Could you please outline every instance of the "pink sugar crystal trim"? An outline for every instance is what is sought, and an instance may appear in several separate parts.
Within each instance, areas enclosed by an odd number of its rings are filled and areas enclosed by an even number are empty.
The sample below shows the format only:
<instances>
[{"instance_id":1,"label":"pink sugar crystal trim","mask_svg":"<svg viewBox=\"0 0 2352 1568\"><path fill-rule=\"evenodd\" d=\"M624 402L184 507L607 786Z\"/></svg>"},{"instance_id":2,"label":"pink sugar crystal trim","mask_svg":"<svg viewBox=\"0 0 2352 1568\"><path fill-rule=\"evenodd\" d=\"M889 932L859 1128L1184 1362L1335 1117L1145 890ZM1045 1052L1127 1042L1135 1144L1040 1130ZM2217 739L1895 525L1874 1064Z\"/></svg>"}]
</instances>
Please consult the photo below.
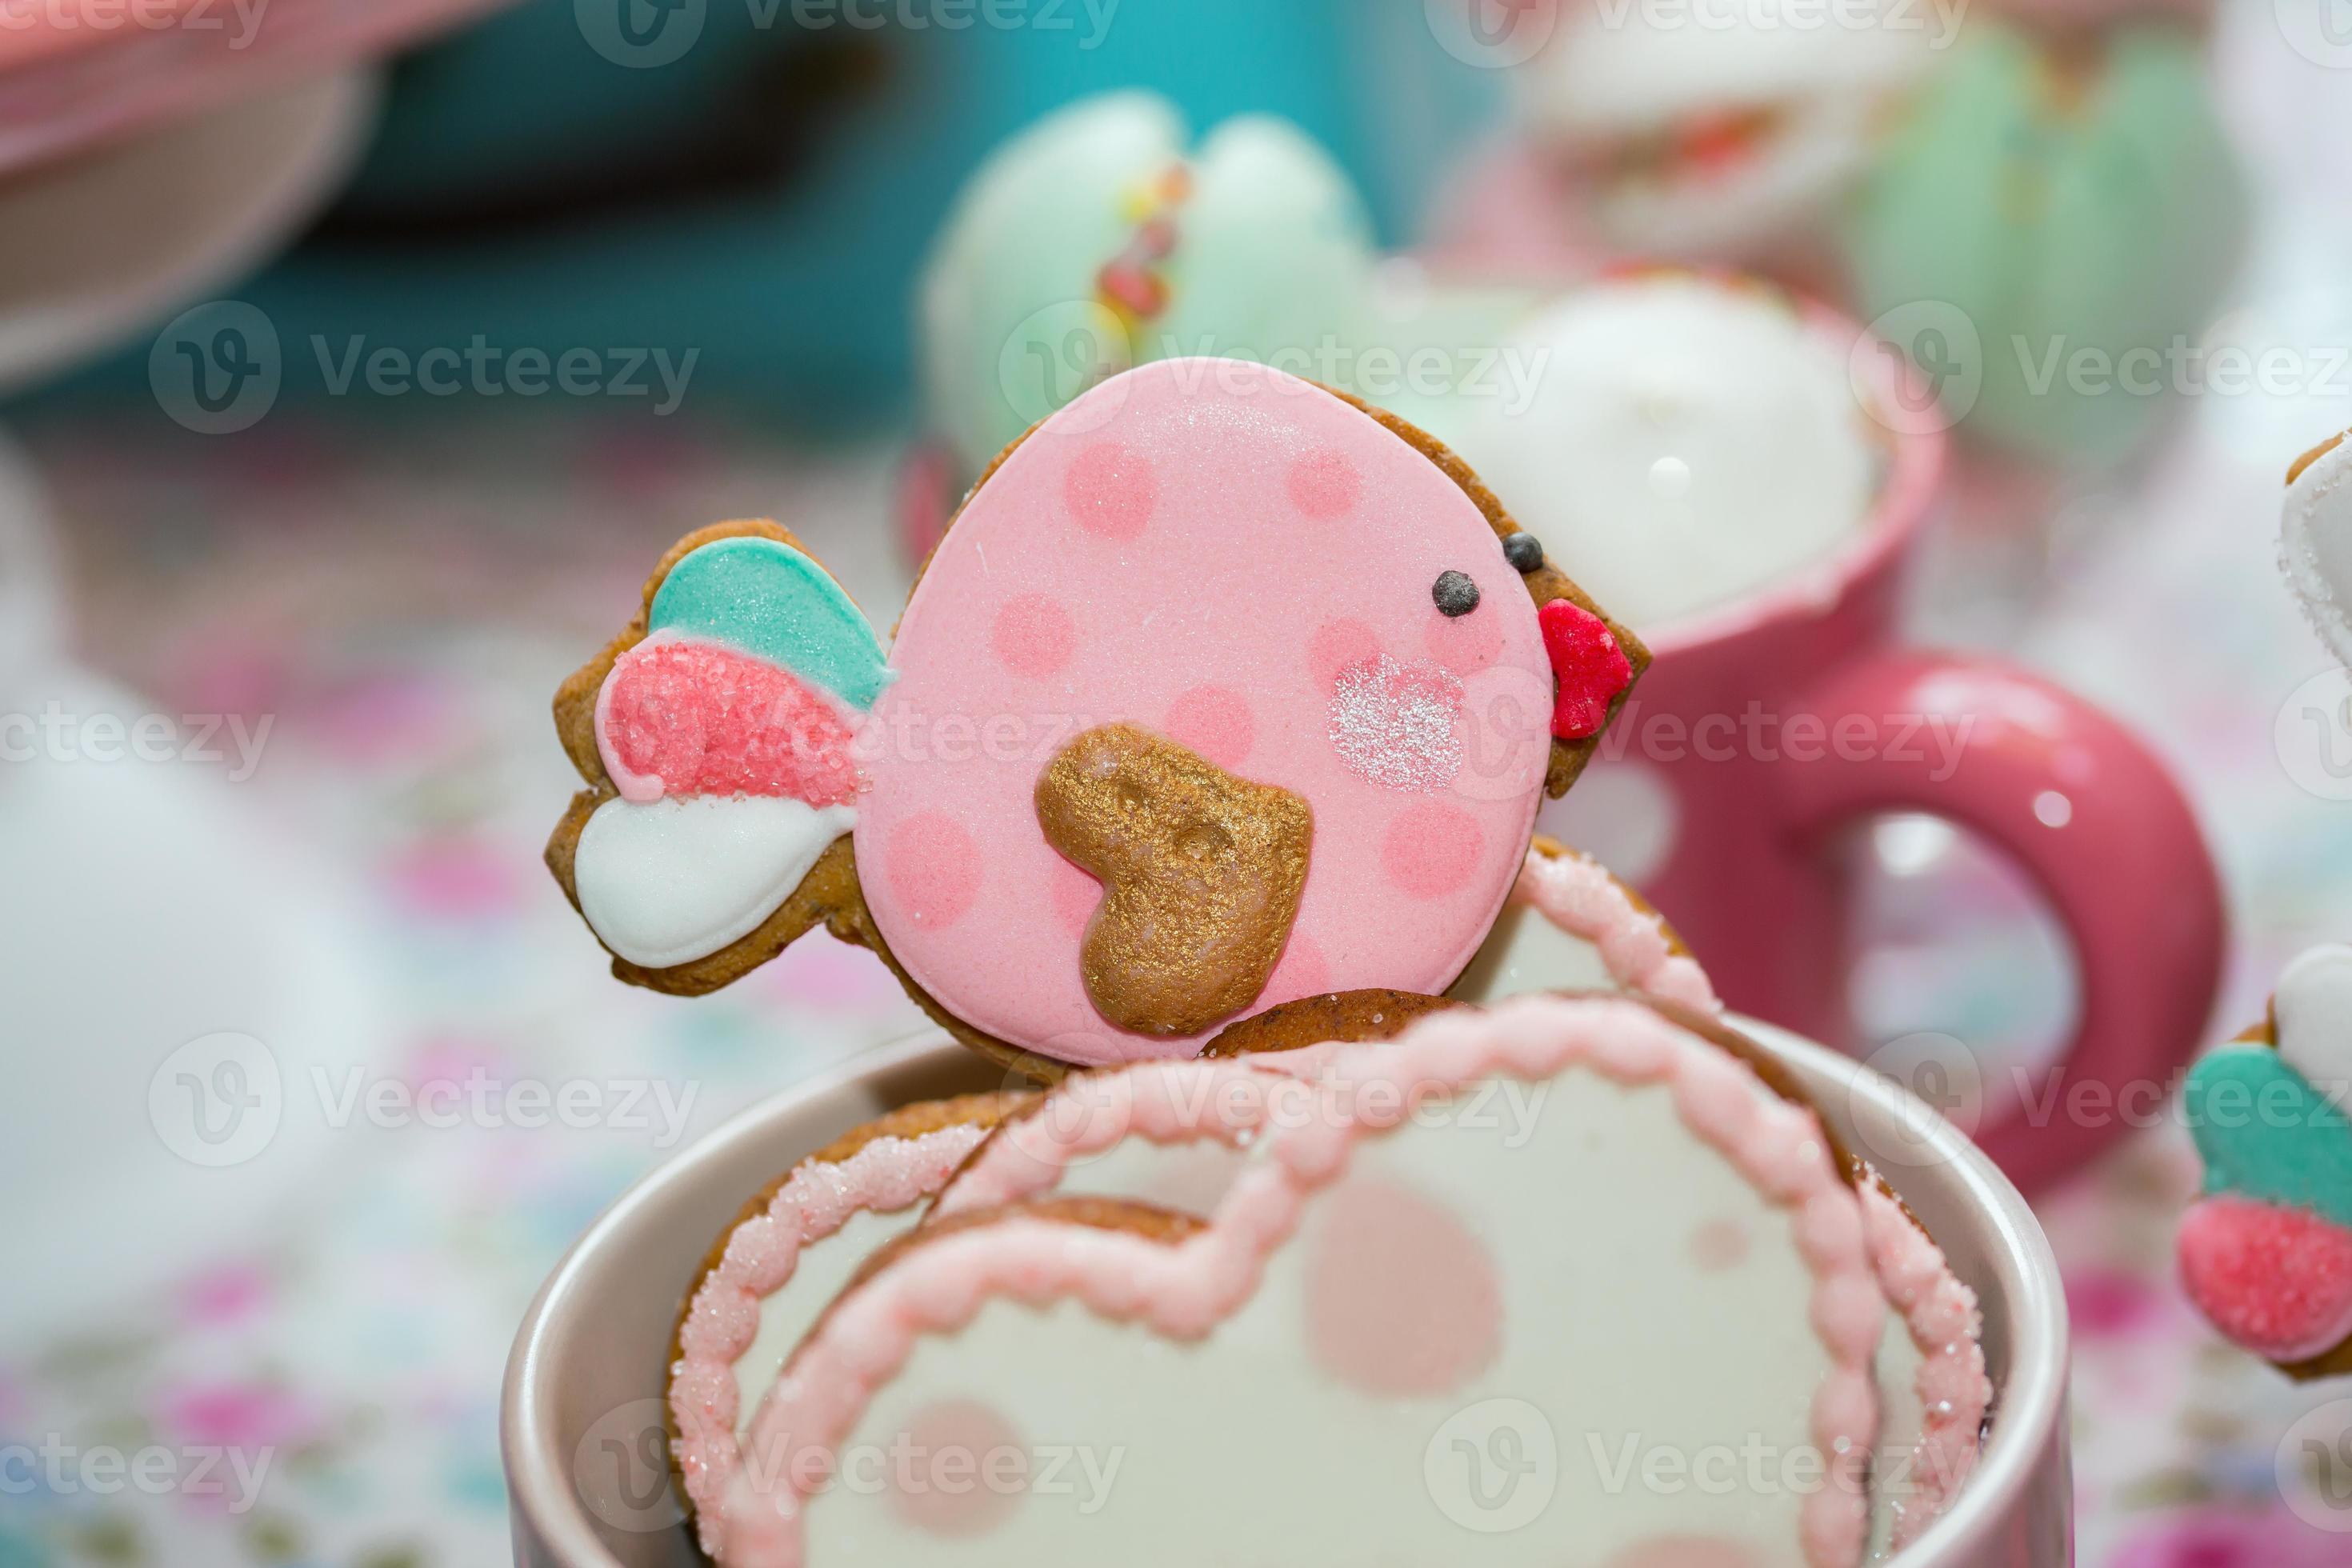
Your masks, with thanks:
<instances>
[{"instance_id":1,"label":"pink sugar crystal trim","mask_svg":"<svg viewBox=\"0 0 2352 1568\"><path fill-rule=\"evenodd\" d=\"M1861 1205L1836 1169L1815 1114L1773 1097L1744 1065L1640 1004L1617 999L1527 996L1486 1012L1433 1014L1389 1044L1334 1047L1312 1080L1259 1069L1244 1060L1158 1062L1069 1079L1056 1095L1080 1114L1033 1115L1022 1152L1051 1169L1132 1132L1159 1142L1259 1130L1266 1150L1236 1177L1209 1226L1177 1245L1127 1235L1015 1216L921 1245L840 1300L796 1352L756 1418L749 1440L775 1459L763 1479L739 1470L724 1496L729 1568L798 1568L804 1560L803 1479L826 1473L798 1456L827 1453L852 1433L877 1390L903 1368L919 1336L954 1332L999 1295L1036 1306L1074 1298L1108 1319L1139 1321L1170 1337L1196 1340L1233 1314L1254 1292L1266 1260L1296 1230L1307 1200L1342 1173L1354 1143L1403 1122L1427 1099L1497 1072L1540 1079L1579 1065L1624 1084L1667 1084L1683 1121L1791 1217L1793 1238L1815 1281L1811 1321L1832 1363L1812 1399L1811 1430L1832 1479L1802 1503L1801 1544L1810 1568L1853 1568L1867 1541L1866 1464L1878 1421L1872 1366L1885 1307L1865 1251ZM1036 1173L995 1172L992 1190L1013 1192Z\"/></svg>"},{"instance_id":2,"label":"pink sugar crystal trim","mask_svg":"<svg viewBox=\"0 0 2352 1568\"><path fill-rule=\"evenodd\" d=\"M860 789L851 721L833 700L777 666L715 642L657 635L623 652L598 693L593 721L600 755L623 798L639 803L698 795L786 796L817 807L851 804Z\"/></svg>"},{"instance_id":3,"label":"pink sugar crystal trim","mask_svg":"<svg viewBox=\"0 0 2352 1568\"><path fill-rule=\"evenodd\" d=\"M1691 956L1675 952L1659 917L1640 908L1626 890L1600 863L1572 848L1555 858L1531 847L1512 897L1533 907L1559 928L1595 942L1611 974L1622 984L1712 1014L1721 1012L1721 1005L1702 968Z\"/></svg>"},{"instance_id":4,"label":"pink sugar crystal trim","mask_svg":"<svg viewBox=\"0 0 2352 1568\"><path fill-rule=\"evenodd\" d=\"M802 1248L832 1235L857 1213L900 1211L935 1194L991 1129L985 1124L951 1125L912 1139L878 1137L839 1163L803 1163L793 1170L763 1211L740 1224L730 1236L721 1259L698 1288L680 1330L680 1358L673 1366L669 1399L677 1436L676 1452L706 1552L717 1557L725 1541L720 1500L741 1459L735 1434L740 1399L733 1366L757 1338L761 1301L790 1283Z\"/></svg>"},{"instance_id":5,"label":"pink sugar crystal trim","mask_svg":"<svg viewBox=\"0 0 2352 1568\"><path fill-rule=\"evenodd\" d=\"M1940 1516L1963 1485L1979 1456L1982 1425L1992 1394L1980 1340L1981 1316L1975 1294L1954 1276L1939 1248L1871 1177L1860 1188L1869 1247L1881 1289L1904 1319L1922 1360L1914 1385L1924 1412L1922 1434L1910 1459L1908 1487L1891 1504L1895 1518L1892 1545L1899 1551Z\"/></svg>"}]
</instances>

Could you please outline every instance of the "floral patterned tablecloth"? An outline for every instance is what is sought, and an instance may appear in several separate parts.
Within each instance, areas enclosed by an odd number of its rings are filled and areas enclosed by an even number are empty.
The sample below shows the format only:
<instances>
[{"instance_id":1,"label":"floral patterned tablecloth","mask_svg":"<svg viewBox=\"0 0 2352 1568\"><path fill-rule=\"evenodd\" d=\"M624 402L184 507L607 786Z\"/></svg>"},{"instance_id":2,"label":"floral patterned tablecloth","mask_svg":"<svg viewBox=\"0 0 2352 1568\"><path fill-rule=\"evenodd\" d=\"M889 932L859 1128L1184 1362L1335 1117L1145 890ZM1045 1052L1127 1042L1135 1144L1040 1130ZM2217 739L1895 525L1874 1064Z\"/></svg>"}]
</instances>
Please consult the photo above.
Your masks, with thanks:
<instances>
[{"instance_id":1,"label":"floral patterned tablecloth","mask_svg":"<svg viewBox=\"0 0 2352 1568\"><path fill-rule=\"evenodd\" d=\"M696 1089L676 1139L692 1138L788 1079L919 1026L918 1016L866 955L817 940L722 994L687 1005L611 983L537 859L568 784L544 707L557 679L615 626L656 552L682 531L719 516L776 514L816 542L867 605L889 605L902 579L885 522L893 460L881 447L810 458L728 422L507 415L362 423L279 415L238 439L207 443L149 415L47 423L26 433L60 500L84 658L174 710L276 714L277 740L246 792L257 816L358 891L370 961L393 999L394 1071L409 1084L628 1071ZM542 1276L586 1222L669 1147L661 1129L464 1126L350 1140L292 1222L137 1300L95 1300L33 1342L0 1344L0 1447L217 1447L269 1459L246 1507L235 1475L221 1489L19 1485L29 1467L0 1468L0 1566L268 1564L403 1568L502 1563L509 1548L495 1428L499 1375L514 1325ZM2273 585L2268 536L2281 452L2203 416L2146 477L2084 501L2076 551L2048 575L1960 571L2005 557L1981 539L1947 541L1947 593L1927 613L1959 635L1993 636L2135 720L2182 767L2210 822L2241 919L2225 1019L2248 1016L2284 955L2314 935L2352 928L2352 813L2298 786L2273 747L2273 720L2297 685L2327 668ZM2158 1129L2045 1206L2074 1313L2081 1561L2105 1568L2315 1568L2352 1559L2352 1538L2322 1536L2285 1510L2273 1468L2282 1433L2315 1401L2203 1333L2169 1282L2169 1229L2195 1173L2182 1136ZM1941 979L1905 980L1876 1027L1957 1027L1991 1015L1961 963ZM1959 876L1927 904L1985 944L2014 943ZM1996 1015L2063 1008L2062 987L2004 984Z\"/></svg>"}]
</instances>

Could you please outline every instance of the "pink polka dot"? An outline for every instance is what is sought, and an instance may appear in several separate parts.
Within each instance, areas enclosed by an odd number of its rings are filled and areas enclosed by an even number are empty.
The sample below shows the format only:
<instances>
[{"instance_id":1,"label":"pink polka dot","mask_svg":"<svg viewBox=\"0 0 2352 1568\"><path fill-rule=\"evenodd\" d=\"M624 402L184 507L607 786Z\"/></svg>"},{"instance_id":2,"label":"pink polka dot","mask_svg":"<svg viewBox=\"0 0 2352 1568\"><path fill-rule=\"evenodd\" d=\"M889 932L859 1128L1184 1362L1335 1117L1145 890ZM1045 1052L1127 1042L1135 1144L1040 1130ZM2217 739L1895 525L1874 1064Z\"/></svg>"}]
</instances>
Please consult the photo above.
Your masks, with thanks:
<instances>
[{"instance_id":1,"label":"pink polka dot","mask_svg":"<svg viewBox=\"0 0 2352 1568\"><path fill-rule=\"evenodd\" d=\"M1363 621L1339 618L1322 625L1310 636L1307 651L1307 665L1318 689L1328 691L1334 686L1340 672L1358 664L1376 659L1381 651L1377 634Z\"/></svg>"},{"instance_id":2,"label":"pink polka dot","mask_svg":"<svg viewBox=\"0 0 2352 1568\"><path fill-rule=\"evenodd\" d=\"M1002 665L1016 676L1043 679L1057 674L1068 665L1077 638L1072 617L1058 601L1047 595L1033 594L1017 596L1003 604L992 624L991 645Z\"/></svg>"},{"instance_id":3,"label":"pink polka dot","mask_svg":"<svg viewBox=\"0 0 2352 1568\"><path fill-rule=\"evenodd\" d=\"M1263 996L1270 1005L1330 990L1328 965L1318 944L1310 937L1294 929Z\"/></svg>"},{"instance_id":4,"label":"pink polka dot","mask_svg":"<svg viewBox=\"0 0 2352 1568\"><path fill-rule=\"evenodd\" d=\"M1458 675L1470 675L1492 666L1501 655L1504 642L1504 621L1499 606L1482 604L1480 608L1462 616L1449 617L1433 608L1423 632L1430 656Z\"/></svg>"},{"instance_id":5,"label":"pink polka dot","mask_svg":"<svg viewBox=\"0 0 2352 1568\"><path fill-rule=\"evenodd\" d=\"M1328 521L1343 516L1354 509L1361 492L1361 480L1350 458L1334 448L1311 453L1295 461L1288 473L1286 486L1292 502L1300 513L1312 520Z\"/></svg>"},{"instance_id":6,"label":"pink polka dot","mask_svg":"<svg viewBox=\"0 0 2352 1568\"><path fill-rule=\"evenodd\" d=\"M1412 1191L1367 1177L1348 1180L1322 1202L1306 1284L1309 1353L1328 1373L1360 1390L1381 1396L1432 1395L1455 1390L1494 1361L1502 1342L1502 1305L1496 1271L1485 1246L1445 1207Z\"/></svg>"},{"instance_id":7,"label":"pink polka dot","mask_svg":"<svg viewBox=\"0 0 2352 1568\"><path fill-rule=\"evenodd\" d=\"M1237 768L1250 751L1255 739L1255 724L1248 704L1240 694L1225 687L1202 684L1188 690L1176 699L1166 718L1166 734L1227 771Z\"/></svg>"},{"instance_id":8,"label":"pink polka dot","mask_svg":"<svg viewBox=\"0 0 2352 1568\"><path fill-rule=\"evenodd\" d=\"M1679 1535L1654 1537L1638 1542L1611 1556L1605 1568L1759 1568L1760 1560L1749 1546L1721 1538Z\"/></svg>"},{"instance_id":9,"label":"pink polka dot","mask_svg":"<svg viewBox=\"0 0 2352 1568\"><path fill-rule=\"evenodd\" d=\"M1382 845L1383 866L1392 884L1413 898L1433 899L1455 892L1469 883L1478 866L1483 852L1483 833L1475 818L1459 807L1433 800L1410 805L1391 822Z\"/></svg>"},{"instance_id":10,"label":"pink polka dot","mask_svg":"<svg viewBox=\"0 0 2352 1568\"><path fill-rule=\"evenodd\" d=\"M926 812L899 822L890 833L887 860L887 880L909 920L918 925L938 930L950 925L968 912L977 899L982 875L977 848L968 830L940 812Z\"/></svg>"},{"instance_id":11,"label":"pink polka dot","mask_svg":"<svg viewBox=\"0 0 2352 1568\"><path fill-rule=\"evenodd\" d=\"M1048 890L1050 904L1061 927L1075 938L1084 933L1104 894L1102 886L1093 876L1055 854Z\"/></svg>"},{"instance_id":12,"label":"pink polka dot","mask_svg":"<svg viewBox=\"0 0 2352 1568\"><path fill-rule=\"evenodd\" d=\"M1695 1228L1688 1238L1688 1250L1693 1262L1704 1272L1721 1272L1736 1267L1747 1258L1750 1247L1750 1239L1745 1227L1736 1221L1719 1219L1704 1223Z\"/></svg>"},{"instance_id":13,"label":"pink polka dot","mask_svg":"<svg viewBox=\"0 0 2352 1568\"><path fill-rule=\"evenodd\" d=\"M990 1407L970 1400L948 1400L924 1406L906 1425L904 1447L893 1447L885 1463L892 1510L908 1524L936 1535L969 1539L989 1532L1003 1523L1018 1507L1029 1483L1027 1450L1007 1421Z\"/></svg>"},{"instance_id":14,"label":"pink polka dot","mask_svg":"<svg viewBox=\"0 0 2352 1568\"><path fill-rule=\"evenodd\" d=\"M1156 506L1157 482L1150 460L1115 441L1105 440L1091 445L1073 460L1064 479L1064 498L1073 520L1086 531L1111 541L1129 541L1141 534Z\"/></svg>"}]
</instances>

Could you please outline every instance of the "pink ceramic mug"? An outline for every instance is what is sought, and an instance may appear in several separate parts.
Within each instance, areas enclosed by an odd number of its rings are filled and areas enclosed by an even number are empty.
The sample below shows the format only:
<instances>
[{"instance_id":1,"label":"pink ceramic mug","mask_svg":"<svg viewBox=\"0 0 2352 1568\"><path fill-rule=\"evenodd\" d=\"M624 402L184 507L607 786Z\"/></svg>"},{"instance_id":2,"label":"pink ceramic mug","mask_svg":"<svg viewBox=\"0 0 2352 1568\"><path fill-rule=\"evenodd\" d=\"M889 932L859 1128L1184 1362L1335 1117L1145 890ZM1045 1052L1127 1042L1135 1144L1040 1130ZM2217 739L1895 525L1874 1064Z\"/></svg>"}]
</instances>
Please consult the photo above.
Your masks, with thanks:
<instances>
[{"instance_id":1,"label":"pink ceramic mug","mask_svg":"<svg viewBox=\"0 0 2352 1568\"><path fill-rule=\"evenodd\" d=\"M2029 873L2067 931L2079 970L2076 1034L2040 1083L1976 1131L1979 1142L2031 1194L2082 1166L2129 1129L2125 1118L2105 1111L2069 1114L2069 1106L2112 1107L2127 1084L2168 1082L2199 1048L2219 982L2224 926L2218 875L2187 800L2162 764L2116 721L2036 676L1987 658L1906 648L1896 642L1899 580L1939 493L1946 446L1937 420L1897 417L1892 459L1874 516L1838 554L1741 601L1645 635L1656 658L1578 792L1547 811L1545 826L1632 876L1686 937L1729 1006L1836 1044L1853 1034L1845 999L1853 867L1830 850L1841 832L1881 813L1927 813L1975 832ZM1601 821L1605 815L1639 819L1639 846ZM1822 312L1820 329L1853 344L1857 330ZM1909 389L1888 386L1886 409L1899 416Z\"/></svg>"}]
</instances>

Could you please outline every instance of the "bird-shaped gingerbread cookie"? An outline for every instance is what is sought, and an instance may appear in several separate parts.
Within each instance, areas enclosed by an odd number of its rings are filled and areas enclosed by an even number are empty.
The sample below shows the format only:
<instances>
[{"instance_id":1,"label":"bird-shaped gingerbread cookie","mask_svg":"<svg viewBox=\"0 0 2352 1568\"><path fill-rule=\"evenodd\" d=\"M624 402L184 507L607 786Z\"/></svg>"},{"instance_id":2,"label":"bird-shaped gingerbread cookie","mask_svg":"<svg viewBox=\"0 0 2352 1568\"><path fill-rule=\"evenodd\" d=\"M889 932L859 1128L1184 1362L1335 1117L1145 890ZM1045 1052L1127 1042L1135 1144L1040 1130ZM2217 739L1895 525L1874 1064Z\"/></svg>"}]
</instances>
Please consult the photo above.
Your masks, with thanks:
<instances>
[{"instance_id":1,"label":"bird-shaped gingerbread cookie","mask_svg":"<svg viewBox=\"0 0 2352 1568\"><path fill-rule=\"evenodd\" d=\"M815 925L876 951L942 1026L996 1060L1050 1077L1069 1066L1196 1055L1222 1026L1300 996L1371 987L1438 994L1469 965L1522 871L1539 801L1571 784L1649 657L1635 637L1589 601L1454 456L1408 424L1281 371L1240 361L1159 362L1100 384L1006 449L974 489L919 577L888 651L836 582L789 531L771 522L725 522L686 538L655 569L640 616L557 694L561 737L586 783L550 841L549 865L628 981L679 994L708 992L747 973Z\"/></svg>"}]
</instances>

